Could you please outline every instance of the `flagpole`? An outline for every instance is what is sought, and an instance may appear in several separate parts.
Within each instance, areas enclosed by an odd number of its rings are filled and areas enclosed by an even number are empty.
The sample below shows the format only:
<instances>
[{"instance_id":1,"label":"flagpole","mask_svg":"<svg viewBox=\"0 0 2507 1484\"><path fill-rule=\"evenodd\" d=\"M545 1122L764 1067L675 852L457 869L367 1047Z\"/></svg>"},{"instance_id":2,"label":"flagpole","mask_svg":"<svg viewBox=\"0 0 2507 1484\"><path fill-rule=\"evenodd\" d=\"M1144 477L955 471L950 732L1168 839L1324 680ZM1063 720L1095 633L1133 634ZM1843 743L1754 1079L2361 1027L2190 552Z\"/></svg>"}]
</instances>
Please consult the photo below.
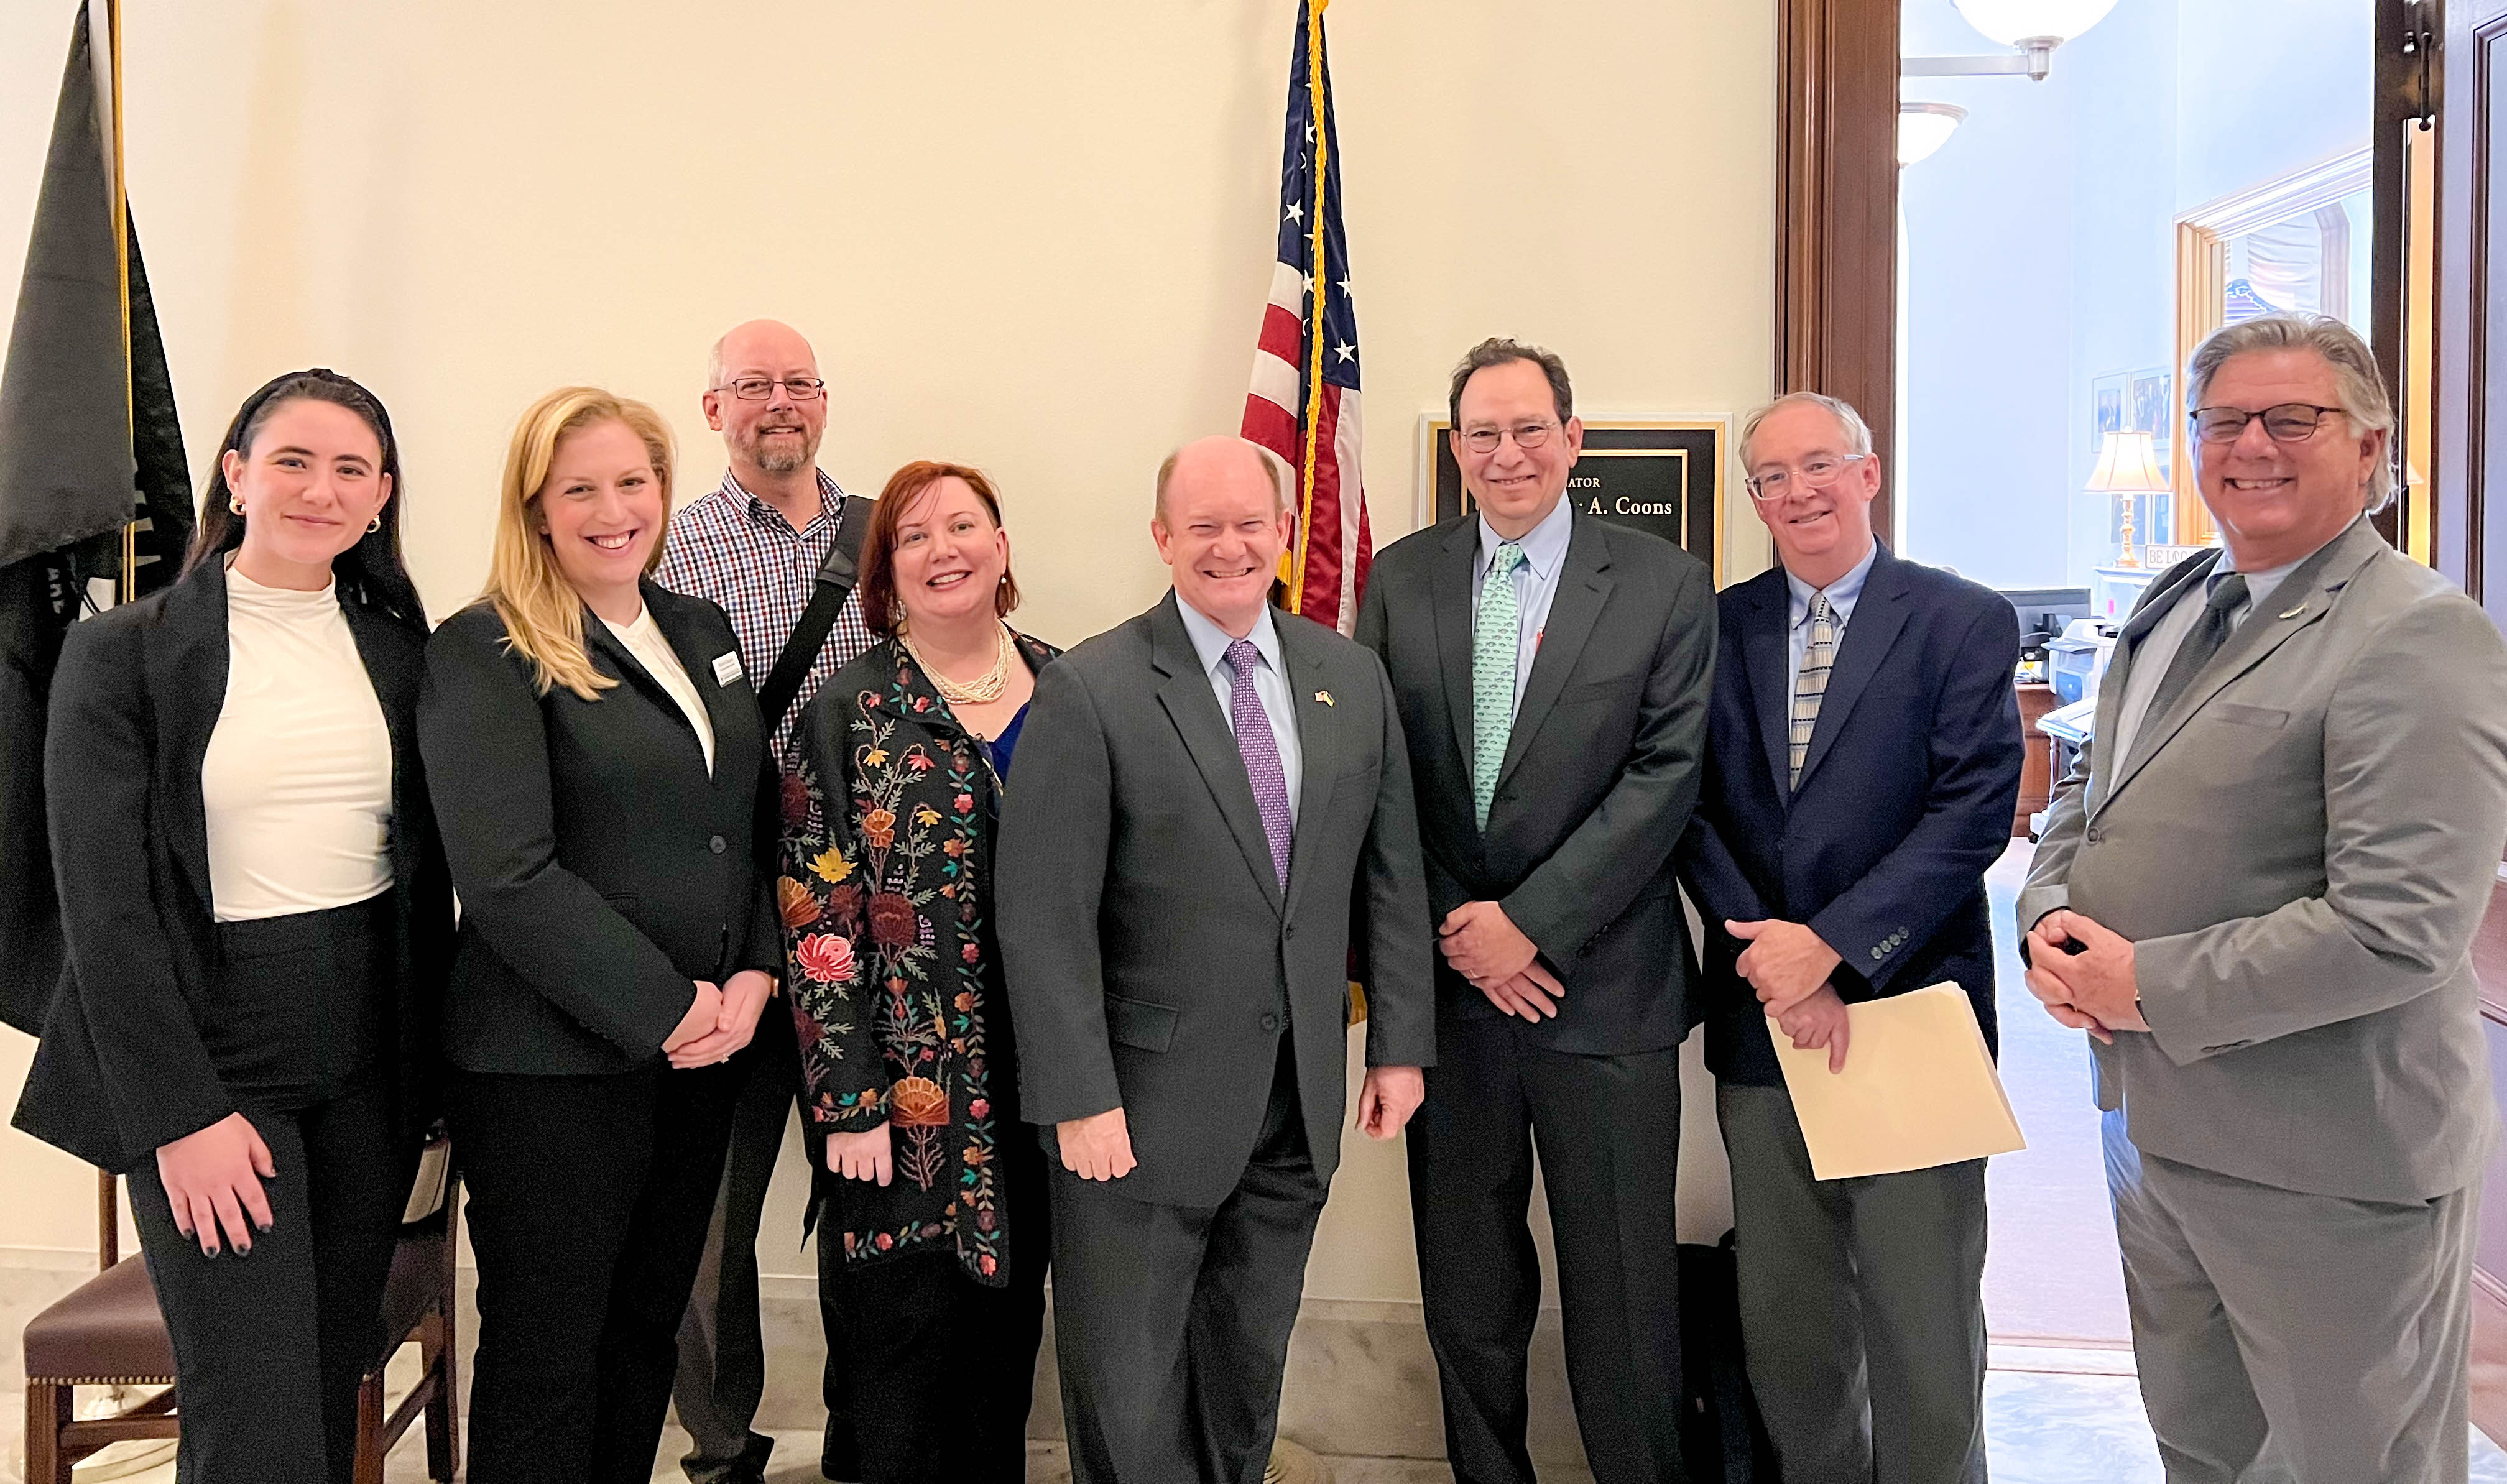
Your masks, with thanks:
<instances>
[{"instance_id":1,"label":"flagpole","mask_svg":"<svg viewBox=\"0 0 2507 1484\"><path fill-rule=\"evenodd\" d=\"M1302 613L1313 512L1318 442L1324 391L1323 364L1326 312L1329 288L1326 249L1326 186L1330 161L1323 18L1330 0L1312 0L1308 13L1307 37L1310 104L1316 134L1309 221L1314 278L1308 327L1307 404L1303 419L1304 452L1301 469L1301 493L1295 560L1290 595L1290 611Z\"/></svg>"},{"instance_id":2,"label":"flagpole","mask_svg":"<svg viewBox=\"0 0 2507 1484\"><path fill-rule=\"evenodd\" d=\"M124 372L126 437L135 442L135 410L131 380L130 285L125 151L121 0L105 0L110 65L112 196ZM123 524L119 601L126 603L136 600L136 516Z\"/></svg>"},{"instance_id":3,"label":"flagpole","mask_svg":"<svg viewBox=\"0 0 2507 1484\"><path fill-rule=\"evenodd\" d=\"M123 80L120 0L105 0L107 42L110 52L110 80L112 198L123 351L126 437L134 437L135 416L130 380L130 308L127 194L124 187ZM99 1170L99 1270L109 1270L119 1262L119 1196L117 1178L110 1171ZM136 519L123 525L118 601L126 604L136 599ZM93 12L91 2L91 32Z\"/></svg>"}]
</instances>

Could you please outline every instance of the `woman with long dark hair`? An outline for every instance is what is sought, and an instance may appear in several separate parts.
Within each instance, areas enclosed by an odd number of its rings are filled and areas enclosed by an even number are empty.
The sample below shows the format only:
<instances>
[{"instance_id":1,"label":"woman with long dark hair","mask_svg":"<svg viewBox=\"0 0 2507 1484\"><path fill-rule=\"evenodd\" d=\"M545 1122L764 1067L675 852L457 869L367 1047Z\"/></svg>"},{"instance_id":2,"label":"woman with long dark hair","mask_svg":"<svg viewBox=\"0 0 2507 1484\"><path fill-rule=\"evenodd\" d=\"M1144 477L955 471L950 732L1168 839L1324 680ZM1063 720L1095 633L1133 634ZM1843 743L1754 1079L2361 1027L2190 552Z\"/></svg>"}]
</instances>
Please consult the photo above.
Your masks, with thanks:
<instances>
[{"instance_id":1,"label":"woman with long dark hair","mask_svg":"<svg viewBox=\"0 0 2507 1484\"><path fill-rule=\"evenodd\" d=\"M796 777L788 786L781 896L803 1059L804 1109L824 1150L817 1209L821 1293L847 1312L851 1342L827 1357L830 1396L848 1393L866 1484L1012 1484L1025 1477L1024 1434L1041 1328L1048 1242L1044 1153L1018 1114L1017 1059L995 937L992 864L996 818L1037 671L1060 652L1003 622L1019 601L998 494L987 476L965 465L922 461L896 471L878 499L861 557L861 614L879 641L831 678L802 717Z\"/></svg>"},{"instance_id":2,"label":"woman with long dark hair","mask_svg":"<svg viewBox=\"0 0 2507 1484\"><path fill-rule=\"evenodd\" d=\"M361 1375L379 1353L382 1297L421 1139L436 1115L434 1031L452 927L451 895L417 750L416 710L427 627L399 553L400 461L388 416L371 391L321 368L276 377L246 401L226 432L183 576L165 591L72 627L54 681L46 755L51 842L68 959L16 1119L19 1127L109 1170L124 1173L177 1363L185 1484L348 1484Z\"/></svg>"}]
</instances>

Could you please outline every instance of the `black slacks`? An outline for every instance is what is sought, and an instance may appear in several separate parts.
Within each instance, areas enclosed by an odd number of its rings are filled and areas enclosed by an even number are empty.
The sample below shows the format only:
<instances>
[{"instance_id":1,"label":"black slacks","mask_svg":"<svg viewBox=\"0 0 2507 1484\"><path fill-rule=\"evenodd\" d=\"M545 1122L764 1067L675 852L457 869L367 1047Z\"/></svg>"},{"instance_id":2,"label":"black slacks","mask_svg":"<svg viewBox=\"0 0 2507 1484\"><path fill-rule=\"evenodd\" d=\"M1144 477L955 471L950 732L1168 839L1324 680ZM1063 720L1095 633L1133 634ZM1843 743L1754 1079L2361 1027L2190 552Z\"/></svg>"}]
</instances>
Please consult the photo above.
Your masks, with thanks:
<instances>
[{"instance_id":1,"label":"black slacks","mask_svg":"<svg viewBox=\"0 0 2507 1484\"><path fill-rule=\"evenodd\" d=\"M1597 1484L1661 1484L1686 1478L1678 1442L1682 1387L1673 1191L1681 1124L1678 1048L1612 1057L1548 1052L1522 1035L1514 1019L1487 1018L1440 1022L1437 1066L1426 1071L1427 1098L1408 1127L1406 1143L1426 1326L1438 1368L1447 1451L1458 1484L1534 1484L1527 1443L1529 1351L1543 1282L1528 1219L1536 1140L1554 1238L1569 1380L1580 1431Z\"/></svg>"},{"instance_id":2,"label":"black slacks","mask_svg":"<svg viewBox=\"0 0 2507 1484\"><path fill-rule=\"evenodd\" d=\"M819 1284L822 1304L838 1305L853 1341L843 1351L830 1347L824 1382L831 1415L846 1417L858 1449L857 1474L839 1474L827 1460L821 1469L831 1478L858 1478L862 1484L1018 1484L1026 1478L1026 1428L1043 1324L1044 1285L1051 1247L1044 1156L1031 1130L1019 1125L1000 1142L1008 1215L1006 1285L988 1287L967 1274L954 1250L925 1251L854 1265L847 1271L840 1245L821 1226Z\"/></svg>"},{"instance_id":3,"label":"black slacks","mask_svg":"<svg viewBox=\"0 0 2507 1484\"><path fill-rule=\"evenodd\" d=\"M1307 1146L1286 1032L1261 1135L1234 1192L1217 1208L1167 1206L1134 1200L1120 1182L1084 1181L1059 1166L1051 1169L1054 1310L1060 1376L1074 1484L1260 1484L1273 1441L1287 1356L1314 1229L1327 1192Z\"/></svg>"},{"instance_id":4,"label":"black slacks","mask_svg":"<svg viewBox=\"0 0 2507 1484\"><path fill-rule=\"evenodd\" d=\"M390 1078L381 1068L380 1030L386 1005L376 957L388 894L367 904L220 926L220 961L200 1001L203 1038L222 1079L271 1151L276 1174L262 1183L273 1219L245 1254L225 1244L215 1259L177 1229L153 1153L131 1168L129 1191L146 1259L175 1352L182 1417L178 1472L186 1484L345 1484L352 1478L357 1394L363 1374L380 1355L382 1300L415 1167L416 1149L393 1142Z\"/></svg>"},{"instance_id":5,"label":"black slacks","mask_svg":"<svg viewBox=\"0 0 2507 1484\"><path fill-rule=\"evenodd\" d=\"M662 1065L609 1076L451 1073L446 1100L452 1137L467 1184L471 1243L478 1262L480 1333L470 1396L467 1478L474 1484L643 1484L650 1479L677 1365L677 1338L718 1191L746 1049L723 1066L680 1071Z\"/></svg>"}]
</instances>

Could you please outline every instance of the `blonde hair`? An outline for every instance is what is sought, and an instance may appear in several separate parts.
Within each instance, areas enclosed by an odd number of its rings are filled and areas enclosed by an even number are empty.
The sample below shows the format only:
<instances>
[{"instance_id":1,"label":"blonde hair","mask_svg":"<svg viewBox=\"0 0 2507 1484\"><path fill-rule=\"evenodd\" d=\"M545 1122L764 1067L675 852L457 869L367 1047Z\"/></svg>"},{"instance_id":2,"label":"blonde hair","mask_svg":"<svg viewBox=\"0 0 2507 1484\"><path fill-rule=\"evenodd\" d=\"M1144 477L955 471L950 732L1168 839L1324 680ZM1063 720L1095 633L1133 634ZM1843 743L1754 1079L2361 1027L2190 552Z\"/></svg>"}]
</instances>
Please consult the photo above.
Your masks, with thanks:
<instances>
[{"instance_id":1,"label":"blonde hair","mask_svg":"<svg viewBox=\"0 0 2507 1484\"><path fill-rule=\"evenodd\" d=\"M560 569L546 536L541 500L559 441L567 434L612 421L623 424L644 444L659 485L666 518L670 507L673 457L672 438L666 422L650 406L593 387L570 385L542 396L524 413L512 436L502 477L490 577L483 595L504 622L508 648L531 660L540 695L560 685L588 702L620 682L595 669L585 645L584 600ZM648 575L660 562L663 543L659 533L643 568Z\"/></svg>"}]
</instances>

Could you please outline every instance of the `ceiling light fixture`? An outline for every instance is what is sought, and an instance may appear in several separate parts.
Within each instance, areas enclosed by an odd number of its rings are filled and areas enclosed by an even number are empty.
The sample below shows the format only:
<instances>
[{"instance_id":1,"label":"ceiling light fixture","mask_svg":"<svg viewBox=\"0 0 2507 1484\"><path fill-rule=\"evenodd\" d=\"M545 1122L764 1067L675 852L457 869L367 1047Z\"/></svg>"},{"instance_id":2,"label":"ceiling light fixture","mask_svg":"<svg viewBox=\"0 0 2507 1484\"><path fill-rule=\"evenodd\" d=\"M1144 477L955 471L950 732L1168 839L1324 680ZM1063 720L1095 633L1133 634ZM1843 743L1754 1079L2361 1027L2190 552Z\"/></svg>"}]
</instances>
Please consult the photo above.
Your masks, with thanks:
<instances>
[{"instance_id":1,"label":"ceiling light fixture","mask_svg":"<svg viewBox=\"0 0 2507 1484\"><path fill-rule=\"evenodd\" d=\"M1902 166L1914 164L1930 157L1944 144L1967 115L1967 110L1954 104L1925 101L1907 101L1900 104L1896 148L1898 163Z\"/></svg>"},{"instance_id":2,"label":"ceiling light fixture","mask_svg":"<svg viewBox=\"0 0 2507 1484\"><path fill-rule=\"evenodd\" d=\"M1902 75L1917 77L2020 75L2042 82L2050 73L2053 50L2096 25L2114 7L2116 0L1954 0L1957 9L1973 27L1994 41L2015 50L2015 54L1902 57Z\"/></svg>"}]
</instances>

